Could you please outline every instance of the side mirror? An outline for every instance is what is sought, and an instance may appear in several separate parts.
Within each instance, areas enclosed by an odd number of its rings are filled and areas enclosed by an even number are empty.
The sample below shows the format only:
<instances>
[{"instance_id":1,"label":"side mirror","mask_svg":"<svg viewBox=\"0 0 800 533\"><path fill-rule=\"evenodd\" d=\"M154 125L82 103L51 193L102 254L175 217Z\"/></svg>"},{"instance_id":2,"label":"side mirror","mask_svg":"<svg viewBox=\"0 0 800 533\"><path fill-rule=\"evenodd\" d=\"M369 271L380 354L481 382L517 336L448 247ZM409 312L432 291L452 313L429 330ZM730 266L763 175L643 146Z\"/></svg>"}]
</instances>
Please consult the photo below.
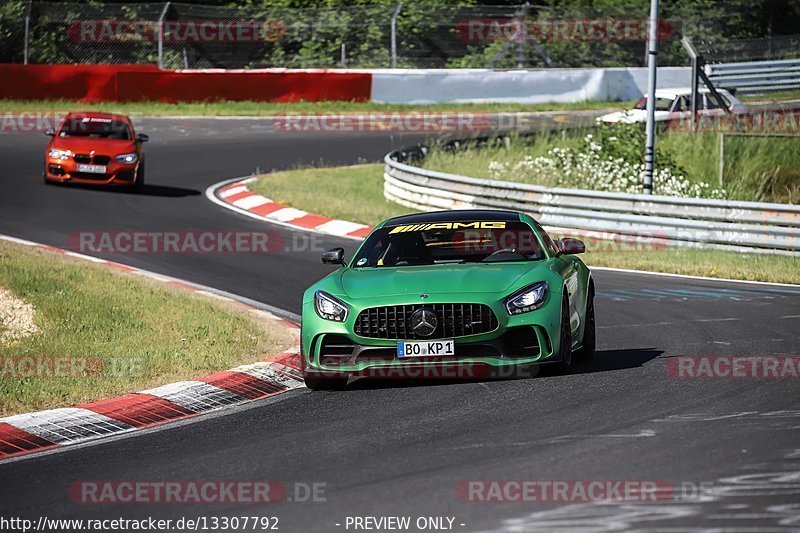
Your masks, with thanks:
<instances>
[{"instance_id":1,"label":"side mirror","mask_svg":"<svg viewBox=\"0 0 800 533\"><path fill-rule=\"evenodd\" d=\"M328 264L343 265L345 264L344 255L344 249L340 247L324 251L322 257L322 263Z\"/></svg>"},{"instance_id":2,"label":"side mirror","mask_svg":"<svg viewBox=\"0 0 800 533\"><path fill-rule=\"evenodd\" d=\"M55 135L55 130L52 128L48 128L43 131L43 134L47 136L54 137Z\"/></svg>"},{"instance_id":3,"label":"side mirror","mask_svg":"<svg viewBox=\"0 0 800 533\"><path fill-rule=\"evenodd\" d=\"M559 250L557 255L572 255L585 253L586 249L585 245L582 240L571 238L562 238L555 242Z\"/></svg>"},{"instance_id":4,"label":"side mirror","mask_svg":"<svg viewBox=\"0 0 800 533\"><path fill-rule=\"evenodd\" d=\"M149 136L146 134L138 134L136 137L136 141L141 143L148 142L149 140Z\"/></svg>"}]
</instances>

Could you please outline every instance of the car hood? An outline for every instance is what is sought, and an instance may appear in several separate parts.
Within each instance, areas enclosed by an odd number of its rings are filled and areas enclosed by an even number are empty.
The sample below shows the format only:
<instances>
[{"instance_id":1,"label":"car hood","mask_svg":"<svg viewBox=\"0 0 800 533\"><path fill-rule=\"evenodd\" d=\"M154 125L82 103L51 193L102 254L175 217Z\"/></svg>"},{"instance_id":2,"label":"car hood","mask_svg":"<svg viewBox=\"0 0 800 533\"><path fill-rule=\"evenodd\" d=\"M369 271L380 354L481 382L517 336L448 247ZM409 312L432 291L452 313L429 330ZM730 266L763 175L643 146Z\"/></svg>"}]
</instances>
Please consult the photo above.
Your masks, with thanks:
<instances>
[{"instance_id":1,"label":"car hood","mask_svg":"<svg viewBox=\"0 0 800 533\"><path fill-rule=\"evenodd\" d=\"M533 262L481 264L469 264L399 267L386 267L342 270L340 280L341 286L346 295L352 298L368 298L403 295L463 293L502 293L509 290L522 277L528 275L535 277L533 271L542 270L544 280L545 261L531 261Z\"/></svg>"},{"instance_id":2,"label":"car hood","mask_svg":"<svg viewBox=\"0 0 800 533\"><path fill-rule=\"evenodd\" d=\"M53 140L49 147L64 150L70 150L76 153L88 153L92 151L105 155L117 155L125 153L131 153L136 151L136 146L135 142L128 140L69 137L59 138Z\"/></svg>"}]
</instances>

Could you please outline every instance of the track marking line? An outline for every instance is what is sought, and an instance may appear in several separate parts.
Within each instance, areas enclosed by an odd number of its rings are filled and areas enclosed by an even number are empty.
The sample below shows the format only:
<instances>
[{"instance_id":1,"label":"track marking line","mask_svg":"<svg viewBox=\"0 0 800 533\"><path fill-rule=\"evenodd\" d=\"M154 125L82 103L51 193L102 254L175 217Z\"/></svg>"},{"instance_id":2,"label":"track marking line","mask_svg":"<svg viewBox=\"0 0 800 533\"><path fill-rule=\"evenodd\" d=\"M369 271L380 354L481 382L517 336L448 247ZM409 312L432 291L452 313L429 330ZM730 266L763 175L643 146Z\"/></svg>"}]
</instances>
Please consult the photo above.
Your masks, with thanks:
<instances>
[{"instance_id":1,"label":"track marking line","mask_svg":"<svg viewBox=\"0 0 800 533\"><path fill-rule=\"evenodd\" d=\"M554 438L555 441L561 440L578 439L611 438L609 439L628 438L648 438L656 436L656 431L652 429L641 429L638 433L632 434L597 434L593 435L589 434L583 435L565 435Z\"/></svg>"},{"instance_id":2,"label":"track marking line","mask_svg":"<svg viewBox=\"0 0 800 533\"><path fill-rule=\"evenodd\" d=\"M800 284L795 284L771 282L729 279L731 278L719 278L682 274L668 273L640 270L627 269L611 267L600 267L588 265L591 270L617 272L668 277L727 283L746 284L769 286L795 288L800 288Z\"/></svg>"}]
</instances>

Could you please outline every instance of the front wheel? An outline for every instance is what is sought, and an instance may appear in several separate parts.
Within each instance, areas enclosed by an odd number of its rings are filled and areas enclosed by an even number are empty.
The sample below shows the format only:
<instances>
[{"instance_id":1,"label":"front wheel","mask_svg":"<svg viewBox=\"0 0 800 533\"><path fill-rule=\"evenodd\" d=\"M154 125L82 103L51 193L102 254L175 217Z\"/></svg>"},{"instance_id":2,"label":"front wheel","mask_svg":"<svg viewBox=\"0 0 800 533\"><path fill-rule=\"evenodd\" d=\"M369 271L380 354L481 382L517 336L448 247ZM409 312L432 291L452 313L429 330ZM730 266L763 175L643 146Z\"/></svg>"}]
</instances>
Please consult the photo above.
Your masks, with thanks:
<instances>
[{"instance_id":1,"label":"front wheel","mask_svg":"<svg viewBox=\"0 0 800 533\"><path fill-rule=\"evenodd\" d=\"M585 321L585 329L582 341L582 345L577 354L581 359L590 360L594 358L596 347L596 331L594 305L594 291L592 287L588 297Z\"/></svg>"},{"instance_id":2,"label":"front wheel","mask_svg":"<svg viewBox=\"0 0 800 533\"><path fill-rule=\"evenodd\" d=\"M560 373L569 373L572 363L572 339L569 314L569 302L565 295L562 304L559 351L559 362L557 363Z\"/></svg>"},{"instance_id":3,"label":"front wheel","mask_svg":"<svg viewBox=\"0 0 800 533\"><path fill-rule=\"evenodd\" d=\"M134 183L132 187L134 191L138 192L142 191L144 187L145 173L145 164L143 160L139 166L136 172L136 178Z\"/></svg>"}]
</instances>

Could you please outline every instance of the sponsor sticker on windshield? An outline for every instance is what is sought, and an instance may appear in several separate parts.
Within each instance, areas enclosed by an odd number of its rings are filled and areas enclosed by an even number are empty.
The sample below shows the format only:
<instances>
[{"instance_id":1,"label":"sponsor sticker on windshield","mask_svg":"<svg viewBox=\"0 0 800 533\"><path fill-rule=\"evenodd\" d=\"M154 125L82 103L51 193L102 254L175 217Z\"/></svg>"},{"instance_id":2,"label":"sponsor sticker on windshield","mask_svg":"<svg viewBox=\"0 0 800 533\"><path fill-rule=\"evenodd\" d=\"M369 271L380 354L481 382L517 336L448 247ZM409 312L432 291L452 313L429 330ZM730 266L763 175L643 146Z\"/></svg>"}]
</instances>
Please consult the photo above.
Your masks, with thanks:
<instances>
[{"instance_id":1,"label":"sponsor sticker on windshield","mask_svg":"<svg viewBox=\"0 0 800 533\"><path fill-rule=\"evenodd\" d=\"M441 229L446 230L469 229L506 229L506 221L475 221L473 222L448 222L428 223L405 225L396 226L388 233L391 234L408 232L427 231Z\"/></svg>"}]
</instances>

